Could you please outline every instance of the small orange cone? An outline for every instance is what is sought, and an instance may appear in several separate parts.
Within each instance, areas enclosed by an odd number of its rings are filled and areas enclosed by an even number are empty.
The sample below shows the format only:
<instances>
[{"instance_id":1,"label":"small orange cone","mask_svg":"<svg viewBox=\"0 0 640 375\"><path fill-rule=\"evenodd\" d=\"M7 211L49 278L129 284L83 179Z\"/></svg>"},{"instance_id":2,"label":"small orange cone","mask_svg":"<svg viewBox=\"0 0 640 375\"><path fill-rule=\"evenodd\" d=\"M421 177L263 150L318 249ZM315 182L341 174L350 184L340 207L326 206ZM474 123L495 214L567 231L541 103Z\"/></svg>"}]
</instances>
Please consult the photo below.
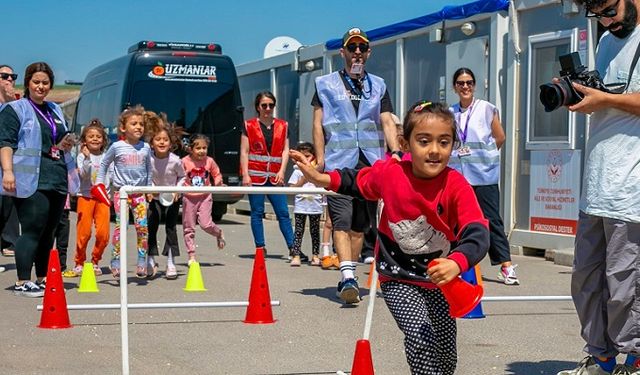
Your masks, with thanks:
<instances>
[{"instance_id":1,"label":"small orange cone","mask_svg":"<svg viewBox=\"0 0 640 375\"><path fill-rule=\"evenodd\" d=\"M351 371L351 375L374 375L374 370L370 344L369 340L363 339L357 341L353 364Z\"/></svg>"},{"instance_id":2,"label":"small orange cone","mask_svg":"<svg viewBox=\"0 0 640 375\"><path fill-rule=\"evenodd\" d=\"M372 284L372 279L374 271L375 266L375 262L372 262L370 267L368 279L366 284L368 289L370 289ZM380 283L378 278L376 281L377 289L380 290Z\"/></svg>"},{"instance_id":3,"label":"small orange cone","mask_svg":"<svg viewBox=\"0 0 640 375\"><path fill-rule=\"evenodd\" d=\"M270 295L263 248L256 248L249 297L249 301L244 322L250 324L268 324L275 323L272 312Z\"/></svg>"},{"instance_id":4,"label":"small orange cone","mask_svg":"<svg viewBox=\"0 0 640 375\"><path fill-rule=\"evenodd\" d=\"M69 317L66 300L65 292L62 279L58 250L54 248L49 252L49 258L43 306L39 328L50 329L60 329L72 327Z\"/></svg>"}]
</instances>

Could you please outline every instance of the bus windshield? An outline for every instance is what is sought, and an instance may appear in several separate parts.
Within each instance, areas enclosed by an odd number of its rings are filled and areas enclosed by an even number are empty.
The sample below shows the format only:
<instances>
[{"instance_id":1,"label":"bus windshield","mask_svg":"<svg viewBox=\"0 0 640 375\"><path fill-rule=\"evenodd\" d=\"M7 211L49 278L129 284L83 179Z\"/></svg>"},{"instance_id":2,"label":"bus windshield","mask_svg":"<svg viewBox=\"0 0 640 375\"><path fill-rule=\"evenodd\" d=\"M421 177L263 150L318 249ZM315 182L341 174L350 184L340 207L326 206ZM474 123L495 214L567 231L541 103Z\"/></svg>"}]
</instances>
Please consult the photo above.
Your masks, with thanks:
<instances>
[{"instance_id":1,"label":"bus windshield","mask_svg":"<svg viewBox=\"0 0 640 375\"><path fill-rule=\"evenodd\" d=\"M222 167L228 157L230 162L235 159L230 165L237 165L240 132L239 127L242 123L241 104L239 100L238 86L234 68L230 61L219 56L200 56L187 59L171 55L165 56L155 54L148 57L140 56L135 64L128 103L132 105L141 104L144 108L158 113L165 112L169 120L184 128L189 134L202 133L212 137L209 152Z\"/></svg>"}]
</instances>

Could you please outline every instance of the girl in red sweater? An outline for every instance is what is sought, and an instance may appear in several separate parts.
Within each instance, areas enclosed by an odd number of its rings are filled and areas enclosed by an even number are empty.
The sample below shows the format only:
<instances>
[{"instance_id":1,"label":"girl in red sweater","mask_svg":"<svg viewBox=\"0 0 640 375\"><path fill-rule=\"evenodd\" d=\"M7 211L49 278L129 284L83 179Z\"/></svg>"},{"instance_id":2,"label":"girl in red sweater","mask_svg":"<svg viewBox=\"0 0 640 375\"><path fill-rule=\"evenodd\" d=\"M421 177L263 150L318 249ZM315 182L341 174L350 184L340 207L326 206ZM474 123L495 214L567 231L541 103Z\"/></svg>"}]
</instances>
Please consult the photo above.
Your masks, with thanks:
<instances>
[{"instance_id":1,"label":"girl in red sweater","mask_svg":"<svg viewBox=\"0 0 640 375\"><path fill-rule=\"evenodd\" d=\"M420 102L411 107L403 122L404 150L410 152L413 160L399 161L395 158L377 162L371 167L356 171L349 169L320 173L298 152L290 150L290 155L310 182L342 194L373 200L383 199L385 205L379 221L376 261L385 302L405 337L405 351L412 374L453 374L456 366L456 323L449 313L449 306L438 286L448 283L461 273L470 269L486 255L489 244L488 226L471 187L463 176L447 166L452 149L457 146L455 119L445 103ZM440 259L438 264L427 269L427 263L436 258Z\"/></svg>"}]
</instances>

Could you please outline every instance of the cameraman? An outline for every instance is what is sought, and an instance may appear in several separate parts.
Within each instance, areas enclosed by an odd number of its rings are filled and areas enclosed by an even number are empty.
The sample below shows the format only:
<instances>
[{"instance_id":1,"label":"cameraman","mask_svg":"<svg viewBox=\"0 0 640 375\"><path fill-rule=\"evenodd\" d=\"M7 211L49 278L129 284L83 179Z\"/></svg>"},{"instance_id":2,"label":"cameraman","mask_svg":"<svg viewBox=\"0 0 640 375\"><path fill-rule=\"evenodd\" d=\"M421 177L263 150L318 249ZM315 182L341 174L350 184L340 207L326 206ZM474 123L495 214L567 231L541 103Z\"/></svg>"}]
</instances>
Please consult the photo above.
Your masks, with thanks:
<instances>
[{"instance_id":1,"label":"cameraman","mask_svg":"<svg viewBox=\"0 0 640 375\"><path fill-rule=\"evenodd\" d=\"M601 38L596 51L596 69L601 73L605 84L630 82L623 94L612 94L573 83L573 87L585 97L578 103L567 108L571 111L591 114L589 137L585 152L585 165L582 194L575 246L575 254L571 286L572 296L582 327L581 333L586 345L584 349L589 355L573 370L560 371L557 375L598 374L629 374L640 375L640 368L637 357L640 353L640 111L640 64L630 71L640 40L639 14L640 0L573 0L586 7L586 17L595 17L607 30ZM620 353L628 354L625 363L616 365L616 356Z\"/></svg>"}]
</instances>

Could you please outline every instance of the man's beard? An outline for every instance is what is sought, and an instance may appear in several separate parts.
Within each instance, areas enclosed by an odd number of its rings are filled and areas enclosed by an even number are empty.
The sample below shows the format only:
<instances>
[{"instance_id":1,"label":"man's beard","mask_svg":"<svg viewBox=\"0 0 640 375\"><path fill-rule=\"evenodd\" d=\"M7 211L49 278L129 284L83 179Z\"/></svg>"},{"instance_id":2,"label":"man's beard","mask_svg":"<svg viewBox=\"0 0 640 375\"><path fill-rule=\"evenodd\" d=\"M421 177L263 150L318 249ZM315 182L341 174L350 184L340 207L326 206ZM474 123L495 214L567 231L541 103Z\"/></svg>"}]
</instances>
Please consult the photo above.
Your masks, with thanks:
<instances>
[{"instance_id":1,"label":"man's beard","mask_svg":"<svg viewBox=\"0 0 640 375\"><path fill-rule=\"evenodd\" d=\"M625 13L622 21L609 25L608 30L616 37L622 39L627 37L635 28L637 24L637 19L638 13L634 3L630 0L625 0ZM621 28L615 31L610 30L616 28L621 25Z\"/></svg>"}]
</instances>

